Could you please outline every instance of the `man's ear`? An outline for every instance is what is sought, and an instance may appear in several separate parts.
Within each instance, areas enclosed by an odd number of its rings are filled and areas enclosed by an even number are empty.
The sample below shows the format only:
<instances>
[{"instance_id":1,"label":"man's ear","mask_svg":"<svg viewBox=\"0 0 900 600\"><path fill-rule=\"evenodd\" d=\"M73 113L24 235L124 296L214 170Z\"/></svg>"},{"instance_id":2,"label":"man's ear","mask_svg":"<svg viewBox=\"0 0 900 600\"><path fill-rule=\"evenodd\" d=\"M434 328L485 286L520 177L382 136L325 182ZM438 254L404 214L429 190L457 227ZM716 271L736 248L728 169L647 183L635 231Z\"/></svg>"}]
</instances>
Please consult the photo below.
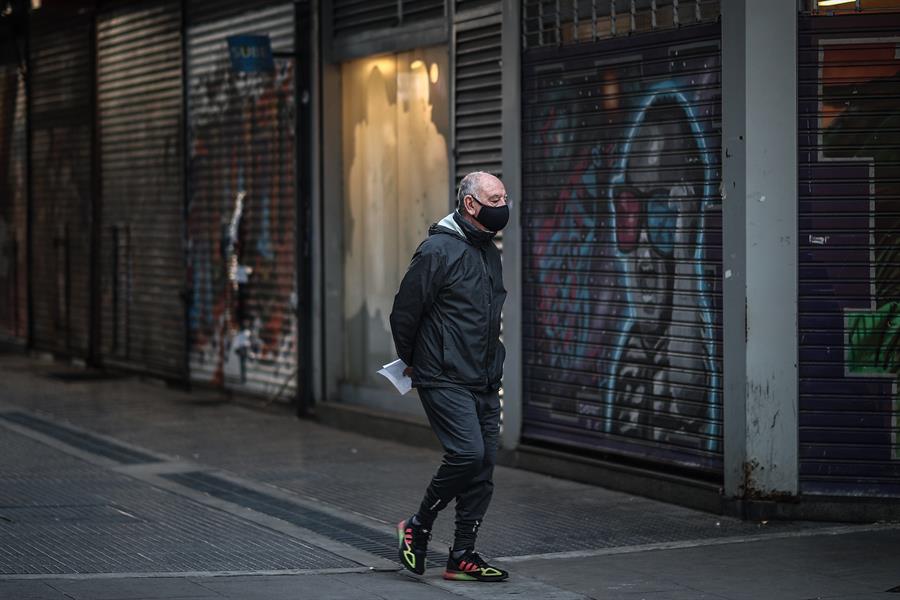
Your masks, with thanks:
<instances>
[{"instance_id":1,"label":"man's ear","mask_svg":"<svg viewBox=\"0 0 900 600\"><path fill-rule=\"evenodd\" d=\"M466 195L463 199L463 207L466 213L474 216L474 201L470 195Z\"/></svg>"}]
</instances>

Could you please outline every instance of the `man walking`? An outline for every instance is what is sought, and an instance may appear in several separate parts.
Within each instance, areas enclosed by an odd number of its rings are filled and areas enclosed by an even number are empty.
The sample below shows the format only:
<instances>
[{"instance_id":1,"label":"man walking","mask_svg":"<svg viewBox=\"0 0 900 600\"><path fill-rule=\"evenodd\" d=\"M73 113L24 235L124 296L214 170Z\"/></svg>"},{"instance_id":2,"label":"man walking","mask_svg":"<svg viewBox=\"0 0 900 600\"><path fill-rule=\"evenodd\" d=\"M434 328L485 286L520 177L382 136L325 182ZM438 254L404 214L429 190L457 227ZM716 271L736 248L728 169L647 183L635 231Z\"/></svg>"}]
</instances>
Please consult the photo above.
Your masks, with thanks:
<instances>
[{"instance_id":1,"label":"man walking","mask_svg":"<svg viewBox=\"0 0 900 600\"><path fill-rule=\"evenodd\" d=\"M417 574L423 574L430 531L438 512L456 498L456 531L444 579L471 581L503 581L509 573L488 564L474 549L477 532L492 497L492 477L499 435L500 407L499 394L505 351L499 339L501 310L506 294L502 280L501 256L492 239L507 224L510 204L501 180L482 171L467 174L460 183L455 211L430 228L428 237L417 249L395 297L390 321L397 354L408 366L407 372L418 392L428 419L445 451L442 463L428 486L417 512L398 524L400 563Z\"/></svg>"}]
</instances>

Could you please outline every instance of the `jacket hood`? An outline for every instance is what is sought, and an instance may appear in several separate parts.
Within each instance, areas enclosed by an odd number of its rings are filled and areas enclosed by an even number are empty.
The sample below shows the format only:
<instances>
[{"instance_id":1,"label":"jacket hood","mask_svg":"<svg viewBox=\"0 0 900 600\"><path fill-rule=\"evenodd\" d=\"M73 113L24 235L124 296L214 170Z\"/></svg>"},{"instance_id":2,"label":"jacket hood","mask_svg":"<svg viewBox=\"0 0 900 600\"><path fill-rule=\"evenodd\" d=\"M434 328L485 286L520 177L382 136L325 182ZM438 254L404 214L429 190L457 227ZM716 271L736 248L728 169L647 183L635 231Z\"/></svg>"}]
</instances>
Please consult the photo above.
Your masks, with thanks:
<instances>
[{"instance_id":1,"label":"jacket hood","mask_svg":"<svg viewBox=\"0 0 900 600\"><path fill-rule=\"evenodd\" d=\"M489 231L482 231L473 226L469 223L460 215L458 211L453 211L437 223L433 224L429 229L429 235L442 234L449 234L460 238L474 245L482 245L488 243L495 237L496 233Z\"/></svg>"}]
</instances>

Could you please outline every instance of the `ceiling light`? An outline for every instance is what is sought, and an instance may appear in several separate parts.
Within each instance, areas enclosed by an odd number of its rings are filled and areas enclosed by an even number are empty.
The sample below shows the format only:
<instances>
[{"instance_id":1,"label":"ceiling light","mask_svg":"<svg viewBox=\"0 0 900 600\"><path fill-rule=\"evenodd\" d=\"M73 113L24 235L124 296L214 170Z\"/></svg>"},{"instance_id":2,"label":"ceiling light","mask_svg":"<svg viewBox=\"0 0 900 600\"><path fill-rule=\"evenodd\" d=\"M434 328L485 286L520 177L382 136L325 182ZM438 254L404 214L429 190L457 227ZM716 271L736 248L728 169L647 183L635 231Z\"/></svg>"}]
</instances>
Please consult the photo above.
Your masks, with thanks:
<instances>
[{"instance_id":1,"label":"ceiling light","mask_svg":"<svg viewBox=\"0 0 900 600\"><path fill-rule=\"evenodd\" d=\"M822 7L827 6L832 6L846 4L851 4L856 2L856 0L818 0L818 6Z\"/></svg>"}]
</instances>

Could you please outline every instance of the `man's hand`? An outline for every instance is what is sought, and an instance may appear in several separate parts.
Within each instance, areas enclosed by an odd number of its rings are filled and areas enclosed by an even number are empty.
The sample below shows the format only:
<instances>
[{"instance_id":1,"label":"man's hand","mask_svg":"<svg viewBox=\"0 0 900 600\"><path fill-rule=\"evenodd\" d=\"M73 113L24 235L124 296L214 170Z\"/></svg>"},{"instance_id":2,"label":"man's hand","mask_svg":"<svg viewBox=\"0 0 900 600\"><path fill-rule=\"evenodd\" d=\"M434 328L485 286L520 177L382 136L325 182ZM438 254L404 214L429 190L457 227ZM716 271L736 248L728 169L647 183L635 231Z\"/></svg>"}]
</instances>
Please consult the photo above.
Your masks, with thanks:
<instances>
[{"instance_id":1,"label":"man's hand","mask_svg":"<svg viewBox=\"0 0 900 600\"><path fill-rule=\"evenodd\" d=\"M411 366L407 366L405 370L404 368L403 374L404 376L411 377L413 372L413 367Z\"/></svg>"}]
</instances>

